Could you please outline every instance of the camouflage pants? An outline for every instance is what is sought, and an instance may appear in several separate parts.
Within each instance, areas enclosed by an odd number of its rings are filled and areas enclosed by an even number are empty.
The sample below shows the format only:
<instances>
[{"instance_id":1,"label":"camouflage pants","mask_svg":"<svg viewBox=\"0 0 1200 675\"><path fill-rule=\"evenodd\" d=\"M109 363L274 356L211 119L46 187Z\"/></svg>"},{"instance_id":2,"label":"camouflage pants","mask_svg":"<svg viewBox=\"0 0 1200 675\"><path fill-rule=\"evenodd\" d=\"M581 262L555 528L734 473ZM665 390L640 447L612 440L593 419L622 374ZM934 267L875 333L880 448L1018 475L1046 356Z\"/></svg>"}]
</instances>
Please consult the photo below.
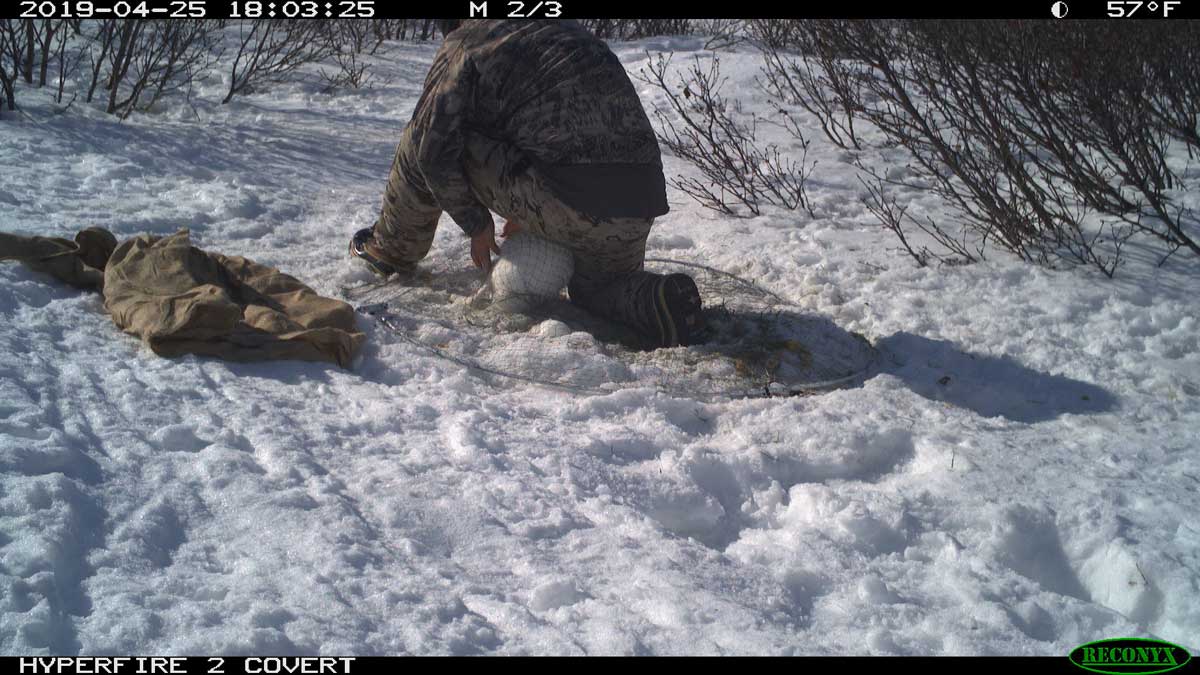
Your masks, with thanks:
<instances>
[{"instance_id":1,"label":"camouflage pants","mask_svg":"<svg viewBox=\"0 0 1200 675\"><path fill-rule=\"evenodd\" d=\"M648 331L652 319L637 298L649 296L649 285L659 276L643 271L646 241L654 219L634 218L593 219L556 199L521 150L512 145L472 133L468 138L464 160L465 171L477 198L493 212L546 239L559 243L573 252L575 271L568 288L571 301L601 316ZM395 262L416 263L430 251L441 212L415 162L416 150L410 142L410 132L407 128L399 144L389 178L382 211L374 229L374 240L381 250Z\"/></svg>"}]
</instances>

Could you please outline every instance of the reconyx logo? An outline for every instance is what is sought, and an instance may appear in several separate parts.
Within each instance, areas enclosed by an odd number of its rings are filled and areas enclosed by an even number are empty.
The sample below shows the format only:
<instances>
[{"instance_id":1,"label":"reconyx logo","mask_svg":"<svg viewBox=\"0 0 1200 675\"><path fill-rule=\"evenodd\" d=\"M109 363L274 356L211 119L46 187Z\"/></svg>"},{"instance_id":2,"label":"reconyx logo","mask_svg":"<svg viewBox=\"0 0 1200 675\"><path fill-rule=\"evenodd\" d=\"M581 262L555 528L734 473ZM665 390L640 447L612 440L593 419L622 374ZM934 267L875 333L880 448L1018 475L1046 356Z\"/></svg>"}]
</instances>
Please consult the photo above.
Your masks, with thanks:
<instances>
[{"instance_id":1,"label":"reconyx logo","mask_svg":"<svg viewBox=\"0 0 1200 675\"><path fill-rule=\"evenodd\" d=\"M1072 663L1086 670L1113 675L1148 675L1167 672L1179 668L1188 663L1191 657L1187 651L1176 645L1162 641L1137 638L1116 638L1097 641L1078 646L1068 655Z\"/></svg>"}]
</instances>

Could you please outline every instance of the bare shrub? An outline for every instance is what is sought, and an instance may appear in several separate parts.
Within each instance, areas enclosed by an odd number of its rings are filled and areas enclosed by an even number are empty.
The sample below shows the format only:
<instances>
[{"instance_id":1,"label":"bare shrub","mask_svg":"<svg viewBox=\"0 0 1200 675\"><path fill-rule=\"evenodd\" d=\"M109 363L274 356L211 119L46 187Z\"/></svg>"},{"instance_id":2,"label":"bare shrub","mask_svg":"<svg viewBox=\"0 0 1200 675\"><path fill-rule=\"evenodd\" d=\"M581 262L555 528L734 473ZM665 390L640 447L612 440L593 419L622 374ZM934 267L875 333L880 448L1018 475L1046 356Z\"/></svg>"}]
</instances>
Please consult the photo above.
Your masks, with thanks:
<instances>
[{"instance_id":1,"label":"bare shrub","mask_svg":"<svg viewBox=\"0 0 1200 675\"><path fill-rule=\"evenodd\" d=\"M1200 253L1192 233L1197 221L1170 193L1180 180L1166 160L1167 141L1180 138L1193 151L1197 99L1194 83L1176 83L1180 59L1178 31L1196 32L1194 27L1174 29L1164 24L1128 25L1093 23L938 21L798 21L771 34L773 42L763 41L765 83L769 91L814 113L832 142L849 150L863 147L856 120L883 133L887 143L903 147L913 159L897 179L879 167L859 166L871 181L931 190L954 206L972 233L976 255L993 242L1032 263L1060 261L1090 265L1111 276L1119 265L1123 245L1135 234L1151 236L1165 246L1166 256L1183 246ZM971 256L963 237L950 235L939 224L927 222L920 226L955 256ZM900 234L894 221L905 213L881 210L882 188L871 198L886 227Z\"/></svg>"},{"instance_id":2,"label":"bare shrub","mask_svg":"<svg viewBox=\"0 0 1200 675\"><path fill-rule=\"evenodd\" d=\"M61 19L29 19L5 19L3 30L6 35L6 49L12 62L12 77L23 79L27 85L46 86L51 58L55 52L55 37L64 28L69 28L69 23Z\"/></svg>"},{"instance_id":3,"label":"bare shrub","mask_svg":"<svg viewBox=\"0 0 1200 675\"><path fill-rule=\"evenodd\" d=\"M67 82L76 73L83 58L89 47L86 41L77 39L80 35L80 22L66 22L65 29L58 31L57 44L55 51L55 58L58 63L57 88L55 99L56 103L62 103ZM74 42L74 46L68 50L68 44Z\"/></svg>"},{"instance_id":4,"label":"bare shrub","mask_svg":"<svg viewBox=\"0 0 1200 675\"><path fill-rule=\"evenodd\" d=\"M1084 29L1064 30L1058 27L1019 25L1013 31L1006 46L1015 51L1035 41L1045 40L1046 63L1021 72L1006 63L1001 82L1012 89L1024 115L1009 115L1008 122L1042 151L1031 157L1042 170L1068 181L1089 207L1114 217L1131 231L1156 238L1168 247L1167 257L1182 247L1200 255L1200 221L1170 195L1182 180L1166 159L1172 139L1184 143L1193 158L1199 148L1196 123L1200 105L1200 85L1188 79L1199 74L1200 32L1192 21L1179 24L1141 22L1128 28L1101 23ZM1032 94L1035 87L1052 92L1051 96Z\"/></svg>"},{"instance_id":5,"label":"bare shrub","mask_svg":"<svg viewBox=\"0 0 1200 675\"><path fill-rule=\"evenodd\" d=\"M380 47L385 40L391 40L404 39L401 37L406 20L401 19L375 19L370 22L373 34L374 44L371 50L372 55Z\"/></svg>"},{"instance_id":6,"label":"bare shrub","mask_svg":"<svg viewBox=\"0 0 1200 675\"><path fill-rule=\"evenodd\" d=\"M396 40L428 40L438 35L435 20L431 19L419 19L406 18L402 19L386 19L372 20L378 32L377 40L381 41L385 39Z\"/></svg>"},{"instance_id":7,"label":"bare shrub","mask_svg":"<svg viewBox=\"0 0 1200 675\"><path fill-rule=\"evenodd\" d=\"M104 65L108 60L114 44L117 40L119 20L115 18L111 18L94 22L95 31L90 34L85 33L90 46L87 52L89 57L90 81L85 99L87 103L92 103L97 87L101 81L101 74Z\"/></svg>"},{"instance_id":8,"label":"bare shrub","mask_svg":"<svg viewBox=\"0 0 1200 675\"><path fill-rule=\"evenodd\" d=\"M415 19L407 18L391 20L385 25L392 36L388 39L403 40L410 40L427 39L432 26L432 19ZM424 34L426 37L419 37ZM420 33L417 31L424 31Z\"/></svg>"},{"instance_id":9,"label":"bare shrub","mask_svg":"<svg viewBox=\"0 0 1200 675\"><path fill-rule=\"evenodd\" d=\"M933 258L944 264L968 264L984 258L983 248L978 239L972 237L972 231L965 229L956 237L949 234L931 218L917 219L908 214L910 203L901 204L886 180L873 175L870 182L861 174L858 178L868 194L861 200L867 210L877 217L882 225L899 239L904 249L922 268ZM916 249L908 236L908 227L916 227L927 235L941 248L941 252L932 250L923 245Z\"/></svg>"},{"instance_id":10,"label":"bare shrub","mask_svg":"<svg viewBox=\"0 0 1200 675\"><path fill-rule=\"evenodd\" d=\"M21 28L17 33L23 33L24 37L21 41L14 40L14 45L21 54L17 62L23 78L27 84L33 84L33 71L35 60L35 50L37 26L36 19L22 19Z\"/></svg>"},{"instance_id":11,"label":"bare shrub","mask_svg":"<svg viewBox=\"0 0 1200 675\"><path fill-rule=\"evenodd\" d=\"M55 37L67 25L62 20L52 19L43 19L39 21L32 19L26 19L29 37L33 40L31 46L36 50L37 64L37 87L46 86L49 67L52 55L56 53L55 46ZM33 59L30 59L29 68L29 73L32 77ZM32 84L32 78L28 81Z\"/></svg>"},{"instance_id":12,"label":"bare shrub","mask_svg":"<svg viewBox=\"0 0 1200 675\"><path fill-rule=\"evenodd\" d=\"M799 22L793 20L772 19L750 21L746 31L757 41L764 60L762 87L768 95L792 105L798 105L816 117L827 137L842 149L862 149L854 127L855 110L861 106L858 80L853 69L841 68L841 56L833 51L836 45L809 38L810 33L801 30ZM799 53L805 58L795 58Z\"/></svg>"},{"instance_id":13,"label":"bare shrub","mask_svg":"<svg viewBox=\"0 0 1200 675\"><path fill-rule=\"evenodd\" d=\"M276 82L303 65L319 62L333 54L335 50L323 22L285 19L257 19L239 23L239 45L231 67L230 88L221 103L228 103L235 95L247 93L256 87L269 82Z\"/></svg>"},{"instance_id":14,"label":"bare shrub","mask_svg":"<svg viewBox=\"0 0 1200 675\"><path fill-rule=\"evenodd\" d=\"M671 19L580 19L579 23L601 39L629 40L666 35L688 35L694 32L692 26L693 20L685 19L669 18Z\"/></svg>"},{"instance_id":15,"label":"bare shrub","mask_svg":"<svg viewBox=\"0 0 1200 675\"><path fill-rule=\"evenodd\" d=\"M210 43L217 25L205 20L159 20L125 21L99 35L101 52L108 55L108 75L105 82L109 97L105 111L125 119L134 111L150 109L163 95L190 86L197 73L206 68L212 57Z\"/></svg>"},{"instance_id":16,"label":"bare shrub","mask_svg":"<svg viewBox=\"0 0 1200 675\"><path fill-rule=\"evenodd\" d=\"M328 72L323 69L319 72L324 85L322 91L326 93L331 93L336 90L348 88L356 90L367 86L372 79L372 75L368 72L369 66L360 60L358 54L352 51L346 51L334 55L333 60L337 66L337 70Z\"/></svg>"},{"instance_id":17,"label":"bare shrub","mask_svg":"<svg viewBox=\"0 0 1200 675\"><path fill-rule=\"evenodd\" d=\"M656 107L654 112L663 130L658 136L672 153L696 166L704 177L700 179L678 176L671 183L708 209L731 215L740 215L738 205L758 216L762 204L772 204L791 209L804 208L812 212L804 187L813 166L806 164L807 142L799 133L798 127L790 127L800 144L802 154L799 161L791 160L774 144L762 145L757 138L758 117L748 125L737 119L744 116L736 103L731 104L720 95L721 81L718 58L714 56L706 69L698 57L687 72L672 84L667 79L670 57L653 58L638 78L664 92L669 105L668 111Z\"/></svg>"},{"instance_id":18,"label":"bare shrub","mask_svg":"<svg viewBox=\"0 0 1200 675\"><path fill-rule=\"evenodd\" d=\"M800 42L799 29L799 21L790 19L756 19L747 21L746 31L749 37L761 45L771 49L795 48Z\"/></svg>"},{"instance_id":19,"label":"bare shrub","mask_svg":"<svg viewBox=\"0 0 1200 675\"><path fill-rule=\"evenodd\" d=\"M363 54L374 54L386 39L403 39L407 25L411 20L380 20L337 20L327 22L330 39L334 50L333 59L334 70L321 69L320 76L324 85L322 91L328 93L341 89L359 89L369 86L373 79L369 65L361 58Z\"/></svg>"},{"instance_id":20,"label":"bare shrub","mask_svg":"<svg viewBox=\"0 0 1200 675\"><path fill-rule=\"evenodd\" d=\"M56 100L61 102L65 81L78 65L80 54L76 52L67 53L67 43L74 29L79 27L78 21L55 19L2 19L0 23L0 91L3 95L3 101L11 110L15 109L15 88L19 79L32 86L43 87L48 83L52 65L57 62L58 92Z\"/></svg>"},{"instance_id":21,"label":"bare shrub","mask_svg":"<svg viewBox=\"0 0 1200 675\"><path fill-rule=\"evenodd\" d=\"M415 19L413 25L411 39L418 39L422 41L426 41L437 36L435 19ZM417 38L417 26L420 25L420 36Z\"/></svg>"},{"instance_id":22,"label":"bare shrub","mask_svg":"<svg viewBox=\"0 0 1200 675\"><path fill-rule=\"evenodd\" d=\"M347 53L360 54L365 53L378 46L377 42L378 32L373 20L348 19L325 21L328 38L333 41L332 48L337 53Z\"/></svg>"},{"instance_id":23,"label":"bare shrub","mask_svg":"<svg viewBox=\"0 0 1200 675\"><path fill-rule=\"evenodd\" d=\"M6 104L10 111L16 111L15 100L14 81L17 77L16 61L11 58L13 47L12 43L13 25L17 21L10 19L1 19L0 24L0 92L3 96L3 104Z\"/></svg>"},{"instance_id":24,"label":"bare shrub","mask_svg":"<svg viewBox=\"0 0 1200 675\"><path fill-rule=\"evenodd\" d=\"M710 36L705 45L706 50L716 50L730 48L748 39L747 26L747 21L739 19L710 19L706 20L693 20L691 30L697 34Z\"/></svg>"}]
</instances>

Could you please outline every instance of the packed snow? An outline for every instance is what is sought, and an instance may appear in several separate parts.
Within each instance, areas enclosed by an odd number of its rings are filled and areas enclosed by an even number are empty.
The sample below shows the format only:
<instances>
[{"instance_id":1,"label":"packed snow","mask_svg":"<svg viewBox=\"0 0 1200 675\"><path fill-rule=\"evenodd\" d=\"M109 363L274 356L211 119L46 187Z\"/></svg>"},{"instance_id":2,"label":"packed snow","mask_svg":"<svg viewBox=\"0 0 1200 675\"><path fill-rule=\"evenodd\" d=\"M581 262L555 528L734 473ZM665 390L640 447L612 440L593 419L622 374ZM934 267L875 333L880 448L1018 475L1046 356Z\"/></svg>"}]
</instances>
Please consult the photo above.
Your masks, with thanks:
<instances>
[{"instance_id":1,"label":"packed snow","mask_svg":"<svg viewBox=\"0 0 1200 675\"><path fill-rule=\"evenodd\" d=\"M1063 655L1083 641L1149 635L1200 650L1200 265L1182 253L1158 268L1153 252L1134 250L1114 281L1086 268L1045 269L995 254L980 264L918 268L864 207L855 171L807 118L810 133L815 215L772 208L745 220L709 213L674 188L650 239L650 255L701 263L744 276L872 341L883 356L879 371L859 385L815 396L703 401L636 387L590 397L518 382L491 382L403 341L361 316L370 340L354 369L300 362L237 364L206 358L162 359L112 325L97 294L82 294L13 263L0 265L0 647L6 654L1022 654ZM377 214L396 141L414 106L436 44L389 43L370 61L379 77L373 89L322 94L314 75L220 105L225 75L217 70L192 93L121 121L79 101L63 111L47 91L19 90L20 111L0 118L0 231L70 237L85 226L107 227L119 237L190 229L197 245L279 267L329 296L366 278L346 257L348 238ZM759 58L744 45L720 52L725 96L763 114L771 108L755 82ZM702 38L658 38L611 45L632 75L655 53L675 52L674 69L711 56ZM444 216L431 260L470 271L467 240ZM945 221L953 212L929 195L912 193L913 208ZM661 92L636 81L646 108L664 104ZM695 171L666 155L668 176Z\"/></svg>"}]
</instances>

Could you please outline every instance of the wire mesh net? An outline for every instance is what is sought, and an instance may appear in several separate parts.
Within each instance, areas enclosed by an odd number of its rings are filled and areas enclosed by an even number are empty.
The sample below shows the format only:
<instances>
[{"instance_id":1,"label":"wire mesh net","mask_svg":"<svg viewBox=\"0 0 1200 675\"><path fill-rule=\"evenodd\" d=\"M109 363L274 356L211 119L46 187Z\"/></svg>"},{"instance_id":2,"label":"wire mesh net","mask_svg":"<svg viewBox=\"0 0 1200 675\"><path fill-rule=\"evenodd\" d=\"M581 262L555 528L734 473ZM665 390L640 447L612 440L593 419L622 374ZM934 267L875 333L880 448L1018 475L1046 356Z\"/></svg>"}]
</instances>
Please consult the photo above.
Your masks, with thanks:
<instances>
[{"instance_id":1,"label":"wire mesh net","mask_svg":"<svg viewBox=\"0 0 1200 675\"><path fill-rule=\"evenodd\" d=\"M711 267L678 260L647 258L646 270L665 274L683 271L696 280L703 299L708 330L702 345L648 350L645 339L630 328L598 318L571 304L566 298L526 297L520 312L494 301L474 271L430 268L410 279L366 284L343 289L347 299L401 340L463 366L498 384L521 382L535 383L584 394L601 394L629 388L652 388L669 394L700 399L811 393L855 382L865 376L876 363L876 351L864 337L843 330L826 318L806 313L789 301L749 280Z\"/></svg>"},{"instance_id":2,"label":"wire mesh net","mask_svg":"<svg viewBox=\"0 0 1200 675\"><path fill-rule=\"evenodd\" d=\"M502 311L519 313L534 310L541 301L558 296L568 284L574 271L572 252L564 246L523 231L506 238L501 247L501 255L495 262L487 281L472 299L474 305L478 306L488 299Z\"/></svg>"}]
</instances>

